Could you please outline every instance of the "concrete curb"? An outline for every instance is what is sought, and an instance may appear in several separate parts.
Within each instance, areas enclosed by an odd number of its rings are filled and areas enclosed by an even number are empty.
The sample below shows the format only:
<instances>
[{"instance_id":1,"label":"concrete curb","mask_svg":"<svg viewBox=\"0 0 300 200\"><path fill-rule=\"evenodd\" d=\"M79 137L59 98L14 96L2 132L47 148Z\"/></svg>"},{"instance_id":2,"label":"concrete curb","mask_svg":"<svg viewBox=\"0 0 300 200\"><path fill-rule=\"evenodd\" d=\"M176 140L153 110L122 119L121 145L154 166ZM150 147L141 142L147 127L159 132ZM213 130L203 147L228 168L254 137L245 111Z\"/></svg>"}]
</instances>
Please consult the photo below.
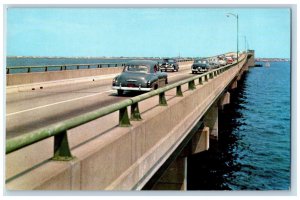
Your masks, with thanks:
<instances>
[{"instance_id":1,"label":"concrete curb","mask_svg":"<svg viewBox=\"0 0 300 200\"><path fill-rule=\"evenodd\" d=\"M48 88L58 86L74 84L81 83L96 81L111 81L118 73L117 74L113 74L97 76L93 76L81 78L67 79L63 80L51 81L35 83L18 85L11 86L7 86L6 89L6 94L18 93L19 92L30 91L40 89Z\"/></svg>"}]
</instances>

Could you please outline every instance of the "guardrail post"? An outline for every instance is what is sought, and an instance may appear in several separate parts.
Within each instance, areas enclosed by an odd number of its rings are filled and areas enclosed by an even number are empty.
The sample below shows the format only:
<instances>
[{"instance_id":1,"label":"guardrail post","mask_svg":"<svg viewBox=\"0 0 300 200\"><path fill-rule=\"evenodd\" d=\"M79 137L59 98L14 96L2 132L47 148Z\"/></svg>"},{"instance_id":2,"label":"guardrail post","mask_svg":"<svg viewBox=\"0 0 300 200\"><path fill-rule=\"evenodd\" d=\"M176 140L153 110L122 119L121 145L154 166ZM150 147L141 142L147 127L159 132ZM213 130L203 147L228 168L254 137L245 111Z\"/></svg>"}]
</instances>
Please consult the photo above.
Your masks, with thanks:
<instances>
[{"instance_id":1,"label":"guardrail post","mask_svg":"<svg viewBox=\"0 0 300 200\"><path fill-rule=\"evenodd\" d=\"M88 69L90 69L90 65L88 65Z\"/></svg>"},{"instance_id":2,"label":"guardrail post","mask_svg":"<svg viewBox=\"0 0 300 200\"><path fill-rule=\"evenodd\" d=\"M117 64L115 64L115 67L117 67Z\"/></svg>"},{"instance_id":3,"label":"guardrail post","mask_svg":"<svg viewBox=\"0 0 300 200\"><path fill-rule=\"evenodd\" d=\"M107 64L109 69L110 65L110 64Z\"/></svg>"},{"instance_id":4,"label":"guardrail post","mask_svg":"<svg viewBox=\"0 0 300 200\"><path fill-rule=\"evenodd\" d=\"M181 90L181 85L180 85L176 87L176 96L181 96L179 97L183 96L182 89Z\"/></svg>"},{"instance_id":5,"label":"guardrail post","mask_svg":"<svg viewBox=\"0 0 300 200\"><path fill-rule=\"evenodd\" d=\"M49 71L48 70L48 67L46 65L45 67L45 72Z\"/></svg>"},{"instance_id":6,"label":"guardrail post","mask_svg":"<svg viewBox=\"0 0 300 200\"><path fill-rule=\"evenodd\" d=\"M65 131L62 133L54 136L54 157L51 159L58 161L68 161L73 159L74 158L71 153L69 146L67 134L67 131Z\"/></svg>"},{"instance_id":7,"label":"guardrail post","mask_svg":"<svg viewBox=\"0 0 300 200\"><path fill-rule=\"evenodd\" d=\"M100 63L99 67L102 68L102 65Z\"/></svg>"},{"instance_id":8,"label":"guardrail post","mask_svg":"<svg viewBox=\"0 0 300 200\"><path fill-rule=\"evenodd\" d=\"M205 77L205 81L208 82L208 75L203 76Z\"/></svg>"},{"instance_id":9,"label":"guardrail post","mask_svg":"<svg viewBox=\"0 0 300 200\"><path fill-rule=\"evenodd\" d=\"M209 78L212 79L213 79L213 73L211 73L213 72L209 73Z\"/></svg>"},{"instance_id":10,"label":"guardrail post","mask_svg":"<svg viewBox=\"0 0 300 200\"><path fill-rule=\"evenodd\" d=\"M6 73L9 74L10 72L9 68L8 67Z\"/></svg>"},{"instance_id":11,"label":"guardrail post","mask_svg":"<svg viewBox=\"0 0 300 200\"><path fill-rule=\"evenodd\" d=\"M194 80L193 80L189 82L188 85L189 90L193 90L196 89Z\"/></svg>"},{"instance_id":12,"label":"guardrail post","mask_svg":"<svg viewBox=\"0 0 300 200\"><path fill-rule=\"evenodd\" d=\"M131 116L130 120L137 121L143 120L142 119L139 111L138 104L139 103L135 103L131 105Z\"/></svg>"},{"instance_id":13,"label":"guardrail post","mask_svg":"<svg viewBox=\"0 0 300 200\"><path fill-rule=\"evenodd\" d=\"M165 92L163 92L159 94L159 105L162 106L167 106L167 102L165 96Z\"/></svg>"},{"instance_id":14,"label":"guardrail post","mask_svg":"<svg viewBox=\"0 0 300 200\"><path fill-rule=\"evenodd\" d=\"M29 66L28 68L28 73L32 72L31 71L31 68Z\"/></svg>"},{"instance_id":15,"label":"guardrail post","mask_svg":"<svg viewBox=\"0 0 300 200\"><path fill-rule=\"evenodd\" d=\"M203 84L202 80L202 76L200 77L199 78L199 84L202 85Z\"/></svg>"},{"instance_id":16,"label":"guardrail post","mask_svg":"<svg viewBox=\"0 0 300 200\"><path fill-rule=\"evenodd\" d=\"M127 107L120 109L119 112L119 126L122 127L127 127L131 126L130 121L128 116Z\"/></svg>"}]
</instances>

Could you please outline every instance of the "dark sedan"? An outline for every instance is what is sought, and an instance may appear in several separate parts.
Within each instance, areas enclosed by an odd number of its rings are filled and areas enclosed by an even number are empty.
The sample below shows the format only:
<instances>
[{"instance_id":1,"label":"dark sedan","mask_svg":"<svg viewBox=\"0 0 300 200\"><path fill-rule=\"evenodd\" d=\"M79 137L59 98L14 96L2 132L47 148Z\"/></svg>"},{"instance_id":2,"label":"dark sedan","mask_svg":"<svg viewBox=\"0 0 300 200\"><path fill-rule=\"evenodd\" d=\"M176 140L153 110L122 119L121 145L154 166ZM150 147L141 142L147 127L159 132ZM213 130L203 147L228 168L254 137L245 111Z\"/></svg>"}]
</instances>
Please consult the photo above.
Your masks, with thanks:
<instances>
[{"instance_id":1,"label":"dark sedan","mask_svg":"<svg viewBox=\"0 0 300 200\"><path fill-rule=\"evenodd\" d=\"M122 95L124 91L150 91L164 86L168 83L167 74L159 71L158 63L154 61L144 60L135 60L127 63L125 65L122 73L113 79L112 88L117 90L118 95Z\"/></svg>"},{"instance_id":2,"label":"dark sedan","mask_svg":"<svg viewBox=\"0 0 300 200\"><path fill-rule=\"evenodd\" d=\"M211 67L210 65L206 63L202 63L198 62L199 63L194 63L191 68L193 74L194 73L203 73L208 71L212 68Z\"/></svg>"},{"instance_id":3,"label":"dark sedan","mask_svg":"<svg viewBox=\"0 0 300 200\"><path fill-rule=\"evenodd\" d=\"M162 71L165 71L166 73L167 70L176 71L178 72L179 70L179 66L177 60L173 59L171 59L165 58L167 59L163 59L163 61L160 67L161 72Z\"/></svg>"}]
</instances>

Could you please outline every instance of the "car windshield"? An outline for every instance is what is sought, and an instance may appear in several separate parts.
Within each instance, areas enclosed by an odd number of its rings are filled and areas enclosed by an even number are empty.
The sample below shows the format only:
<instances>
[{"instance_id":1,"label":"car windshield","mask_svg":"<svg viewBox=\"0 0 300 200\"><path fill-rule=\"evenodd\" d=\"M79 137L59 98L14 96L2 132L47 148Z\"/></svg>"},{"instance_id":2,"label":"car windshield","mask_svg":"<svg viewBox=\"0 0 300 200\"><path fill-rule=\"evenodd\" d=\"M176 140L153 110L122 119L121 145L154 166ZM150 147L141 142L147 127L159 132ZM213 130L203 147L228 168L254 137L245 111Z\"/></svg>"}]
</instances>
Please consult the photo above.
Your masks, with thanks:
<instances>
[{"instance_id":1,"label":"car windshield","mask_svg":"<svg viewBox=\"0 0 300 200\"><path fill-rule=\"evenodd\" d=\"M148 67L143 65L128 65L125 67L125 71L134 72L142 72L147 73L148 71Z\"/></svg>"}]
</instances>

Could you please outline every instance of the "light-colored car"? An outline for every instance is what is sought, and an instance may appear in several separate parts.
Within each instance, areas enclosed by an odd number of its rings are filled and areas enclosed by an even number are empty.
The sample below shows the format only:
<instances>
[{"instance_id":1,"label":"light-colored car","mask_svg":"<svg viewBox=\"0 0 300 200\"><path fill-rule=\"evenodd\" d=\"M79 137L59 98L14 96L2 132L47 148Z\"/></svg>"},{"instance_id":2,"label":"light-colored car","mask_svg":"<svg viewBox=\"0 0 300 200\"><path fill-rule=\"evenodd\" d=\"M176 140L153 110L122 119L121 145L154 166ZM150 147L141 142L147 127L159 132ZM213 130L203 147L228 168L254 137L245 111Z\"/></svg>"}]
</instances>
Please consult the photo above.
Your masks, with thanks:
<instances>
[{"instance_id":1,"label":"light-colored car","mask_svg":"<svg viewBox=\"0 0 300 200\"><path fill-rule=\"evenodd\" d=\"M227 61L222 59L221 59L218 61L220 66L225 66L227 63Z\"/></svg>"},{"instance_id":2,"label":"light-colored car","mask_svg":"<svg viewBox=\"0 0 300 200\"><path fill-rule=\"evenodd\" d=\"M127 63L125 65L122 73L114 78L112 84L112 88L118 91L118 95L122 95L124 91L143 91L147 92L164 86L168 83L167 73L159 71L158 63L154 61L146 60L135 60Z\"/></svg>"}]
</instances>

